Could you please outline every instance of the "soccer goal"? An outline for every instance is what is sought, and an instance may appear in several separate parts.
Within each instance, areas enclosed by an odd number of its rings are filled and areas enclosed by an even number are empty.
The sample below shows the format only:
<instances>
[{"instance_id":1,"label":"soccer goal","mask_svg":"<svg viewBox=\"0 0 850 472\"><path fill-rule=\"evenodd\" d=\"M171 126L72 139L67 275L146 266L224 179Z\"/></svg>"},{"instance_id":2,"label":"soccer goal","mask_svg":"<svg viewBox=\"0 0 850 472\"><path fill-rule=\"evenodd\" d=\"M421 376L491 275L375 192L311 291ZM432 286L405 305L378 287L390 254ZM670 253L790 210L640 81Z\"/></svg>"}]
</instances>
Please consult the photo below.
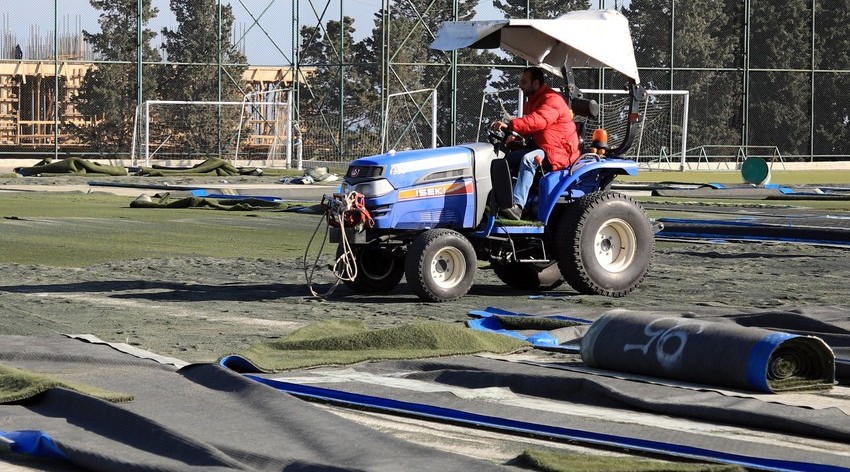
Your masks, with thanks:
<instances>
[{"instance_id":1,"label":"soccer goal","mask_svg":"<svg viewBox=\"0 0 850 472\"><path fill-rule=\"evenodd\" d=\"M274 90L247 94L242 102L230 101L172 101L154 100L146 101L137 112L133 155L135 164L143 163L148 166L157 161L197 162L212 158L225 158L238 165L292 166L292 119L291 92L284 90Z\"/></svg>"},{"instance_id":2,"label":"soccer goal","mask_svg":"<svg viewBox=\"0 0 850 472\"><path fill-rule=\"evenodd\" d=\"M687 146L687 130L689 99L689 92L685 90L648 90L646 98L640 105L641 120L630 149L624 154L646 167L678 167L683 160ZM613 148L625 138L629 98L627 90L582 89L583 98L596 100L600 106L598 118L589 120L585 126L585 140L589 143L594 129L601 127L607 130L610 144Z\"/></svg>"}]
</instances>

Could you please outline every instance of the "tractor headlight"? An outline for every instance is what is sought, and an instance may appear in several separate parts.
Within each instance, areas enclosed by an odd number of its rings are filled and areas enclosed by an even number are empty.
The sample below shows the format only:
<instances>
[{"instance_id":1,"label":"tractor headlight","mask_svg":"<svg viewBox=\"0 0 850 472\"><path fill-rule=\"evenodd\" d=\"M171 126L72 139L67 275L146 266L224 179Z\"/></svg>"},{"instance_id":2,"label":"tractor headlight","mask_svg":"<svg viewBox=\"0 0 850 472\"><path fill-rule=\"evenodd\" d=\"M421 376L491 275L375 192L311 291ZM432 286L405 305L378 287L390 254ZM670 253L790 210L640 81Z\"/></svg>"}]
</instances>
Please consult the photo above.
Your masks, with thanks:
<instances>
[{"instance_id":1,"label":"tractor headlight","mask_svg":"<svg viewBox=\"0 0 850 472\"><path fill-rule=\"evenodd\" d=\"M384 179L379 179L377 180L363 182L352 185L345 183L342 185L341 189L345 194L354 191L362 194L367 198L373 198L386 195L395 190L388 180Z\"/></svg>"}]
</instances>

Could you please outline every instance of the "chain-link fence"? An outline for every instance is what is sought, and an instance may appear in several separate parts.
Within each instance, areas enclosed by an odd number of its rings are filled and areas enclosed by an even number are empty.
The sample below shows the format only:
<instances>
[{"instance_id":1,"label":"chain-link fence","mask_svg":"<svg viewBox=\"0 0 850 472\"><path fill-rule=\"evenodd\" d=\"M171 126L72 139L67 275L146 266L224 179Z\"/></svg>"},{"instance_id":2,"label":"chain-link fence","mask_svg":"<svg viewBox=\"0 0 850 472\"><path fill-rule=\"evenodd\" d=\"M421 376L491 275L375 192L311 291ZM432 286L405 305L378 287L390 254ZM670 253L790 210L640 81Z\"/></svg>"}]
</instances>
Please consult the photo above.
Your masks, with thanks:
<instances>
[{"instance_id":1,"label":"chain-link fence","mask_svg":"<svg viewBox=\"0 0 850 472\"><path fill-rule=\"evenodd\" d=\"M290 138L305 161L340 162L394 148L431 146L431 105L426 94L408 94L420 90L436 90L438 147L483 139L482 122L517 112L517 95L513 90L522 65L492 51L443 54L427 48L441 22L450 19L493 19L505 16L487 0L371 0L354 4L301 0L271 0L261 5L242 1L126 0L115 14L129 48L108 52L95 35L110 32L99 23L103 13L86 0L58 1L34 0L38 5L18 3L0 6L0 156L34 158L76 155L117 159L139 158L134 142L136 107L153 100L232 102L258 90L292 90L294 96ZM591 1L587 8L621 8L631 23L642 83L650 90L689 90L688 157L704 154L706 148L776 147L786 161L846 159L850 152L850 56L841 53L850 43L845 20L850 19L845 3L837 0L794 1L780 8L771 0L723 0L706 4L669 0ZM162 130L200 156L234 157L231 125L218 130L214 120L186 128L201 132ZM584 89L620 90L626 81L613 71L576 70L576 83ZM183 23L169 10L175 4L202 6L207 23ZM679 138L670 136L667 145L640 149L645 158L677 160ZM243 136L246 152L269 155L274 139ZM521 12L560 11L557 3L532 1L515 7ZM138 25L135 14L152 6L159 9L158 16ZM209 38L189 54L190 42L181 40L201 32ZM280 115L275 123L252 122L253 129L280 129ZM157 34L139 51L136 36L149 39L147 31Z\"/></svg>"}]
</instances>

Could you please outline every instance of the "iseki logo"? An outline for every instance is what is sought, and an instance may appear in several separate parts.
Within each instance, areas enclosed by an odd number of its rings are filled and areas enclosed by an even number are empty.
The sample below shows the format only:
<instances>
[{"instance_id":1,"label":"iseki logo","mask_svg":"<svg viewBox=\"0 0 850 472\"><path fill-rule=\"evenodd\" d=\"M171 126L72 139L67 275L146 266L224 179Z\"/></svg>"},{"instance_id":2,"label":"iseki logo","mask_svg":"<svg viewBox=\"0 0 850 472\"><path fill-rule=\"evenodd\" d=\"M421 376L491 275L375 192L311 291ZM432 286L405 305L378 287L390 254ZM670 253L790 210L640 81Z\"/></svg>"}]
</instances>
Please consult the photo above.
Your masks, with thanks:
<instances>
[{"instance_id":1,"label":"iseki logo","mask_svg":"<svg viewBox=\"0 0 850 472\"><path fill-rule=\"evenodd\" d=\"M445 195L446 191L446 186L440 187L434 187L422 189L418 189L416 192L418 198L419 197L438 196Z\"/></svg>"}]
</instances>

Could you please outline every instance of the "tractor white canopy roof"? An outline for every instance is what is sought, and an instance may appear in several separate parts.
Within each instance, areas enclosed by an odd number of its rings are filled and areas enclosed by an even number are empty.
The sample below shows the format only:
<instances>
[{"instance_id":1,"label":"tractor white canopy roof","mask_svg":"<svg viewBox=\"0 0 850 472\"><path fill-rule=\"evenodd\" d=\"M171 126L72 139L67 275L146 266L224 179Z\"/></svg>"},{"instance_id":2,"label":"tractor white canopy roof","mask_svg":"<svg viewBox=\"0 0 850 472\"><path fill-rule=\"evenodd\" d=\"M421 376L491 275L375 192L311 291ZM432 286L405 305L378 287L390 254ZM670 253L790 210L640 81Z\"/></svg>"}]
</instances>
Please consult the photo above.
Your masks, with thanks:
<instances>
[{"instance_id":1,"label":"tractor white canopy roof","mask_svg":"<svg viewBox=\"0 0 850 472\"><path fill-rule=\"evenodd\" d=\"M431 47L435 49L447 51L468 47L477 48L500 48L560 76L562 66L610 67L639 82L639 76L627 20L622 14L614 10L588 10L571 12L557 18L540 20L524 19L444 22L441 26Z\"/></svg>"}]
</instances>

